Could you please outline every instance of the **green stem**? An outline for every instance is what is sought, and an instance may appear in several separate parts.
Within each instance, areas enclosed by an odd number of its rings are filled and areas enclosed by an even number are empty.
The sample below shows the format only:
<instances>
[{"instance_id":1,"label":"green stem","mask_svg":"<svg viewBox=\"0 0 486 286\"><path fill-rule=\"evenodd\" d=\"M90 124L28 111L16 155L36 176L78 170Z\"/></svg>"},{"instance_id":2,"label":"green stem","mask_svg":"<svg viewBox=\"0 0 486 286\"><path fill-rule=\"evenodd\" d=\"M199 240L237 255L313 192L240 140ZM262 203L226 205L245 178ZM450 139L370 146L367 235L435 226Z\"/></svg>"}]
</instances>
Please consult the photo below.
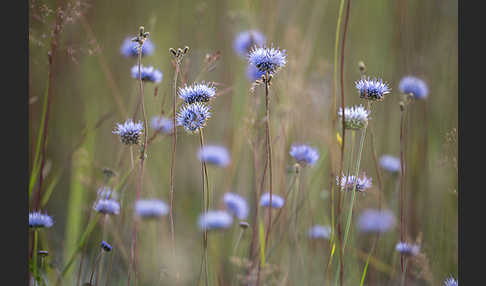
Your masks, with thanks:
<instances>
[{"instance_id":1,"label":"green stem","mask_svg":"<svg viewBox=\"0 0 486 286\"><path fill-rule=\"evenodd\" d=\"M210 204L209 201L209 185L206 165L204 161L202 161L201 164L202 185L203 199L203 213L207 213ZM205 285L208 286L209 284L209 280L208 257L207 251L208 245L208 233L206 228L203 235L204 236L203 241L203 251L205 270ZM202 128L199 129L200 147L201 149L204 148L204 137ZM206 191L204 190L206 185Z\"/></svg>"},{"instance_id":2,"label":"green stem","mask_svg":"<svg viewBox=\"0 0 486 286\"><path fill-rule=\"evenodd\" d=\"M372 247L369 252L367 258L363 272L360 284L360 286L364 286L363 285L367 271L368 266L369 264L370 258L376 246L378 238L374 241L374 242Z\"/></svg>"},{"instance_id":3,"label":"green stem","mask_svg":"<svg viewBox=\"0 0 486 286\"><path fill-rule=\"evenodd\" d=\"M34 230L34 239L33 258L33 273L34 283L36 282L38 277L37 272L38 272L37 267L37 261L38 243L38 232L35 228Z\"/></svg>"}]
</instances>

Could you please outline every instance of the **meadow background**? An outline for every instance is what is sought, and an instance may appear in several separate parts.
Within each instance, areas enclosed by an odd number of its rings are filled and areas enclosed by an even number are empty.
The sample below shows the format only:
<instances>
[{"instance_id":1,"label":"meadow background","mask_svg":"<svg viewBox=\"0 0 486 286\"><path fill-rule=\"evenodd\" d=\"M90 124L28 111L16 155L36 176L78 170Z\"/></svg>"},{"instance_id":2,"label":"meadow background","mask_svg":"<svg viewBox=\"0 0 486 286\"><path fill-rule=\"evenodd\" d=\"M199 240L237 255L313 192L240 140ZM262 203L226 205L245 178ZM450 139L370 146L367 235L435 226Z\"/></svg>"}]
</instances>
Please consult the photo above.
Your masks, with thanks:
<instances>
[{"instance_id":1,"label":"meadow background","mask_svg":"<svg viewBox=\"0 0 486 286\"><path fill-rule=\"evenodd\" d=\"M129 75L136 58L125 58L119 51L125 37L137 35L139 25L144 25L155 47L154 53L142 59L142 65L153 65L164 74L160 84L144 83L146 117L171 113L174 68L169 48L191 47L182 65L184 75L179 79L191 84L196 78L217 84L220 95L212 103L212 116L204 130L205 143L225 145L231 151L231 165L226 168L208 167L213 209L223 209L222 196L230 190L248 199L251 211L248 223L252 223L255 195L255 181L261 177L264 160L264 89L260 86L250 95L251 83L244 74L248 63L233 51L233 42L239 31L259 29L272 44L286 50L288 63L272 80L271 119L274 193L284 195L290 183L295 162L289 154L291 143L306 143L319 149L320 159L315 166L305 168L300 179L300 195L303 200L298 226L289 233L291 210L284 207L280 223L272 229L271 244L282 239L270 256L260 283L264 285L330 285L333 277L325 276L331 248L327 240L316 241L306 238L307 229L314 224L330 225L331 156L339 160L339 150L331 147L337 135L332 131L333 78L335 33L340 0L282 1L124 1L31 1L29 13L29 159L29 172L33 167L50 70L52 81L43 184L42 209L55 219L54 227L40 231L40 247L49 251L46 276L52 286L77 246L88 225L95 217L93 207L98 189L106 184L103 168L114 170L113 186L120 186L121 214L107 218L104 235L99 221L86 241L81 284L87 282L103 236L114 248L102 261L106 270L112 258L111 271L102 273L99 286L110 276L110 285L126 285L133 225L133 210L138 168L124 178L130 168L130 150L112 133L117 123L133 117L138 102L137 81ZM457 162L458 90L458 25L457 0L359 1L351 0L344 64L344 90L346 106L363 103L353 83L361 78L357 62L364 61L368 75L378 77L389 83L392 91L383 102L374 104L370 122L377 156L388 154L400 156L400 94L397 86L402 77L410 74L425 79L430 91L427 100L417 100L407 107L407 131L405 153L407 168L405 179L407 240L420 242L422 253L411 263L407 285L439 285L449 275L458 276L458 193ZM152 222L140 222L138 228L139 273L138 285L174 285L177 272L180 285L197 285L201 253L201 233L196 225L201 209L201 184L198 136L186 134L179 126L175 175L175 235L177 259L171 259L168 217ZM244 232L237 250L232 251L241 229L235 221L233 228L209 235L209 257L211 268L211 285L237 285L246 272L245 267L253 224ZM169 200L169 178L172 141L170 135L158 135L147 151L142 197ZM399 255L393 250L400 236L397 228L381 236L375 258L370 263L366 285L400 285ZM345 254L345 285L358 285L372 240L359 234L353 221L349 245ZM373 178L373 189L358 195L353 220L363 209L377 206L377 177L370 136L366 136L360 169ZM383 206L398 214L396 185L400 177L381 170ZM57 4L63 15L52 67L48 62ZM62 281L62 285L76 285L80 260L78 255ZM207 55L220 55L209 71L202 72ZM335 255L330 273L334 274L338 259ZM289 237L300 236L297 248ZM31 195L29 209L33 209L35 195ZM38 190L38 179L32 193Z\"/></svg>"}]
</instances>

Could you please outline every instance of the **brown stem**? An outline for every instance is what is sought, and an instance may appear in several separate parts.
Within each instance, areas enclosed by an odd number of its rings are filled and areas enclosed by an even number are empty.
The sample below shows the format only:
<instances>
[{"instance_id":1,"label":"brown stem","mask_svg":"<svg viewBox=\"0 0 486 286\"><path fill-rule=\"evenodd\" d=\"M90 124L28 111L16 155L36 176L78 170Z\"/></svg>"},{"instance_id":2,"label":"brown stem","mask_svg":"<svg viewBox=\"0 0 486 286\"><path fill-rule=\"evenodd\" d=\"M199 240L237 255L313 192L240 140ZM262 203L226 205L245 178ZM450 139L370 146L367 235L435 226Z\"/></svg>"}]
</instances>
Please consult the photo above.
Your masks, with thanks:
<instances>
[{"instance_id":1,"label":"brown stem","mask_svg":"<svg viewBox=\"0 0 486 286\"><path fill-rule=\"evenodd\" d=\"M405 172L404 149L404 128L405 120L404 107L400 107L401 112L400 131L400 165L401 169L400 182L400 241L404 242L404 216L404 186L405 178L404 180ZM400 256L401 270L404 273L404 257L402 253Z\"/></svg>"},{"instance_id":2,"label":"brown stem","mask_svg":"<svg viewBox=\"0 0 486 286\"><path fill-rule=\"evenodd\" d=\"M265 239L265 245L268 245L269 238L271 229L272 199L272 167L271 152L270 129L270 121L269 94L268 77L268 73L265 82L265 86L266 120L266 150L268 159L269 171L269 188L270 196L269 205L268 220L268 224L267 231Z\"/></svg>"},{"instance_id":3,"label":"brown stem","mask_svg":"<svg viewBox=\"0 0 486 286\"><path fill-rule=\"evenodd\" d=\"M173 121L173 148L171 157L170 178L170 191L169 195L170 205L169 215L170 227L170 232L172 252L174 259L176 254L175 249L174 226L173 208L174 200L174 174L175 166L176 146L177 142L176 121L176 112L177 90L177 84L179 69L179 63L176 58L176 62L174 78L174 92L172 113Z\"/></svg>"}]
</instances>

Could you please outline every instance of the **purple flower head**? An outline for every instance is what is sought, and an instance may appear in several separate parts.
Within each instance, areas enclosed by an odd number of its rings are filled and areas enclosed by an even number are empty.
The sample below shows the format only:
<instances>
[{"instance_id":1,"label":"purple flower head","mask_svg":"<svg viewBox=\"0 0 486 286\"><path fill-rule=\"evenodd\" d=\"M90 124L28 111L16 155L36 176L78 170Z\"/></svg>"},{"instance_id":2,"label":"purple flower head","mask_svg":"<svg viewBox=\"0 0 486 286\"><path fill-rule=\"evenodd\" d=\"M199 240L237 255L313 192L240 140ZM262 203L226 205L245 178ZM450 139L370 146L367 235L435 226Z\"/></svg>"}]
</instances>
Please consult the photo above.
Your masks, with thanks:
<instances>
[{"instance_id":1,"label":"purple flower head","mask_svg":"<svg viewBox=\"0 0 486 286\"><path fill-rule=\"evenodd\" d=\"M132 41L133 37L126 37L122 44L120 48L120 52L126 57L137 57L138 55L138 51L139 45L136 41ZM146 39L142 47L142 56L145 56L153 54L155 48L153 44L150 39Z\"/></svg>"},{"instance_id":2,"label":"purple flower head","mask_svg":"<svg viewBox=\"0 0 486 286\"><path fill-rule=\"evenodd\" d=\"M373 101L381 101L384 99L384 95L390 93L390 89L387 83L383 82L383 80L374 78L371 81L369 77L366 79L362 79L354 83L359 92L362 99Z\"/></svg>"},{"instance_id":3,"label":"purple flower head","mask_svg":"<svg viewBox=\"0 0 486 286\"><path fill-rule=\"evenodd\" d=\"M246 57L251 47L256 46L262 46L265 44L266 40L265 36L256 30L249 30L241 32L237 35L233 43L233 47L236 53L242 57Z\"/></svg>"},{"instance_id":4,"label":"purple flower head","mask_svg":"<svg viewBox=\"0 0 486 286\"><path fill-rule=\"evenodd\" d=\"M210 230L225 229L231 226L233 222L233 218L229 212L225 211L218 210L214 211L210 210L208 212L201 214L198 220L199 230Z\"/></svg>"},{"instance_id":5,"label":"purple flower head","mask_svg":"<svg viewBox=\"0 0 486 286\"><path fill-rule=\"evenodd\" d=\"M229 192L225 194L223 199L225 204L229 211L235 215L238 219L243 220L247 218L248 216L248 212L249 212L247 203L245 199L237 194Z\"/></svg>"},{"instance_id":6,"label":"purple flower head","mask_svg":"<svg viewBox=\"0 0 486 286\"><path fill-rule=\"evenodd\" d=\"M292 145L289 154L299 163L304 166L309 165L314 165L317 161L319 158L319 154L317 150L318 149L316 149L304 144L300 144L302 145Z\"/></svg>"},{"instance_id":7,"label":"purple flower head","mask_svg":"<svg viewBox=\"0 0 486 286\"><path fill-rule=\"evenodd\" d=\"M230 163L231 162L230 155L228 151L225 147L221 146L213 145L207 145L205 146L199 150L198 157L201 162L205 162L219 167L227 167Z\"/></svg>"},{"instance_id":8,"label":"purple flower head","mask_svg":"<svg viewBox=\"0 0 486 286\"><path fill-rule=\"evenodd\" d=\"M395 217L391 211L387 210L383 210L381 211L372 209L368 209L364 211L359 217L357 223L360 231L366 233L383 233L389 230L395 226Z\"/></svg>"},{"instance_id":9,"label":"purple flower head","mask_svg":"<svg viewBox=\"0 0 486 286\"><path fill-rule=\"evenodd\" d=\"M143 199L145 200L140 199L135 202L135 213L140 217L144 219L158 218L167 215L169 211L169 209L168 205L164 202L160 200L154 199Z\"/></svg>"},{"instance_id":10,"label":"purple flower head","mask_svg":"<svg viewBox=\"0 0 486 286\"><path fill-rule=\"evenodd\" d=\"M39 212L35 212L29 213L29 227L34 228L47 228L51 227L54 223L52 217L46 214L42 214L39 210Z\"/></svg>"},{"instance_id":11,"label":"purple flower head","mask_svg":"<svg viewBox=\"0 0 486 286\"><path fill-rule=\"evenodd\" d=\"M285 199L275 194L272 194L272 198L271 207L274 208L282 208L285 202ZM270 193L266 193L262 195L260 201L260 206L265 207L270 207Z\"/></svg>"},{"instance_id":12,"label":"purple flower head","mask_svg":"<svg viewBox=\"0 0 486 286\"><path fill-rule=\"evenodd\" d=\"M158 83L162 81L163 75L160 71L156 69L152 66L146 67L141 65L140 70L140 74L142 81ZM139 69L138 65L134 65L131 70L131 74L132 78L139 80Z\"/></svg>"},{"instance_id":13,"label":"purple flower head","mask_svg":"<svg viewBox=\"0 0 486 286\"><path fill-rule=\"evenodd\" d=\"M422 79L412 76L407 76L402 78L399 84L399 89L402 93L407 94L413 94L414 98L419 99L426 99L428 95L429 91L427 85Z\"/></svg>"}]
</instances>

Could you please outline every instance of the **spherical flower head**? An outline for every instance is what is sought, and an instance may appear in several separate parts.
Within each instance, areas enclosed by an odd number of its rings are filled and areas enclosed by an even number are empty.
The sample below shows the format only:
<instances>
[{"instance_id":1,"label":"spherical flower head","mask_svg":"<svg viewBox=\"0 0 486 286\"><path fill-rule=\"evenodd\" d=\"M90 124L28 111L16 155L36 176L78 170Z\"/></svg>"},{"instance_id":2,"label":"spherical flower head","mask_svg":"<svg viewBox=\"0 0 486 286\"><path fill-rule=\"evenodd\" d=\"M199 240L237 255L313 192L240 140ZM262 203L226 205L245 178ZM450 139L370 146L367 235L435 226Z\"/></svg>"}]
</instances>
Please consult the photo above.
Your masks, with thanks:
<instances>
[{"instance_id":1,"label":"spherical flower head","mask_svg":"<svg viewBox=\"0 0 486 286\"><path fill-rule=\"evenodd\" d=\"M443 285L446 286L458 286L458 284L457 280L452 277L450 277L445 280Z\"/></svg>"},{"instance_id":2,"label":"spherical flower head","mask_svg":"<svg viewBox=\"0 0 486 286\"><path fill-rule=\"evenodd\" d=\"M233 43L233 47L236 53L242 57L246 57L252 46L262 46L265 44L266 40L265 36L257 30L248 30L242 32L237 35Z\"/></svg>"},{"instance_id":3,"label":"spherical flower head","mask_svg":"<svg viewBox=\"0 0 486 286\"><path fill-rule=\"evenodd\" d=\"M392 173L396 173L400 171L401 168L400 163L400 159L397 157L389 155L384 155L380 157L380 159L379 163L382 168L387 171Z\"/></svg>"},{"instance_id":4,"label":"spherical flower head","mask_svg":"<svg viewBox=\"0 0 486 286\"><path fill-rule=\"evenodd\" d=\"M329 239L331 231L331 229L329 226L315 225L314 226L308 229L308 237L312 239Z\"/></svg>"},{"instance_id":5,"label":"spherical flower head","mask_svg":"<svg viewBox=\"0 0 486 286\"><path fill-rule=\"evenodd\" d=\"M118 202L116 200L112 199L101 199L97 201L96 201L94 205L93 209L98 212L104 214L114 215L118 215L120 210L120 206Z\"/></svg>"},{"instance_id":6,"label":"spherical flower head","mask_svg":"<svg viewBox=\"0 0 486 286\"><path fill-rule=\"evenodd\" d=\"M411 244L404 242L398 242L396 246L396 250L400 253L406 256L413 256L417 255L420 251L420 246L415 244Z\"/></svg>"},{"instance_id":7,"label":"spherical flower head","mask_svg":"<svg viewBox=\"0 0 486 286\"><path fill-rule=\"evenodd\" d=\"M248 64L246 71L246 75L249 81L253 82L262 78L262 77L266 73L261 71L253 65L252 64Z\"/></svg>"},{"instance_id":8,"label":"spherical flower head","mask_svg":"<svg viewBox=\"0 0 486 286\"><path fill-rule=\"evenodd\" d=\"M195 83L190 86L186 86L179 88L178 95L185 103L190 104L197 102L207 102L215 96L216 91L215 87L211 84L207 84L203 82L201 83Z\"/></svg>"},{"instance_id":9,"label":"spherical flower head","mask_svg":"<svg viewBox=\"0 0 486 286\"><path fill-rule=\"evenodd\" d=\"M345 128L347 129L354 130L358 130L363 129L366 125L367 127L369 112L361 105L359 106L345 107L344 112L345 124ZM342 108L341 107L338 113L340 119L341 117L342 119L343 115Z\"/></svg>"},{"instance_id":10,"label":"spherical flower head","mask_svg":"<svg viewBox=\"0 0 486 286\"><path fill-rule=\"evenodd\" d=\"M150 199L146 200L137 200L135 203L135 213L140 217L144 219L157 218L167 215L169 211L169 209L168 205L164 202L160 200L154 199Z\"/></svg>"},{"instance_id":11,"label":"spherical flower head","mask_svg":"<svg viewBox=\"0 0 486 286\"><path fill-rule=\"evenodd\" d=\"M137 122L139 123L134 123L131 119L127 119L124 124L117 123L117 129L112 133L114 134L118 134L122 143L128 145L135 145L139 143L141 136L143 132L143 125L141 121Z\"/></svg>"},{"instance_id":12,"label":"spherical flower head","mask_svg":"<svg viewBox=\"0 0 486 286\"><path fill-rule=\"evenodd\" d=\"M351 191L352 191L354 186L355 182L356 181L356 184L355 191L359 192L363 192L372 187L372 179L367 177L363 172L361 179L360 177L357 178L357 182L355 176L353 175L345 176L347 175L342 175L341 178L341 183L340 185L342 190ZM336 179L339 184L339 176L337 176Z\"/></svg>"},{"instance_id":13,"label":"spherical flower head","mask_svg":"<svg viewBox=\"0 0 486 286\"><path fill-rule=\"evenodd\" d=\"M314 165L317 161L319 158L319 154L317 150L318 149L316 149L304 144L300 145L294 145L296 144L292 145L289 153L298 163L304 166L309 165Z\"/></svg>"},{"instance_id":14,"label":"spherical flower head","mask_svg":"<svg viewBox=\"0 0 486 286\"><path fill-rule=\"evenodd\" d=\"M427 85L422 79L412 76L407 76L402 78L399 84L399 89L402 93L407 94L413 94L414 98L419 99L426 99L428 95L429 91Z\"/></svg>"},{"instance_id":15,"label":"spherical flower head","mask_svg":"<svg viewBox=\"0 0 486 286\"><path fill-rule=\"evenodd\" d=\"M209 111L209 107L199 102L195 102L197 103L187 104L181 107L176 117L176 121L178 126L182 125L187 133L196 133L199 129L204 127L208 119L210 118L211 114Z\"/></svg>"},{"instance_id":16,"label":"spherical flower head","mask_svg":"<svg viewBox=\"0 0 486 286\"><path fill-rule=\"evenodd\" d=\"M138 52L139 46L138 42L134 41L132 41L133 37L127 37L123 42L120 51L125 57L138 57ZM142 56L145 56L153 54L155 48L153 44L150 39L146 39L142 47Z\"/></svg>"},{"instance_id":17,"label":"spherical flower head","mask_svg":"<svg viewBox=\"0 0 486 286\"><path fill-rule=\"evenodd\" d=\"M198 157L200 161L220 167L227 167L230 163L231 162L230 155L228 151L225 147L221 146L213 145L207 145L200 149L198 153Z\"/></svg>"},{"instance_id":18,"label":"spherical flower head","mask_svg":"<svg viewBox=\"0 0 486 286\"><path fill-rule=\"evenodd\" d=\"M285 202L285 199L275 194L272 194L272 198L271 207L274 208L282 208ZM270 207L270 193L266 193L262 195L260 201L260 206L265 207Z\"/></svg>"},{"instance_id":19,"label":"spherical flower head","mask_svg":"<svg viewBox=\"0 0 486 286\"><path fill-rule=\"evenodd\" d=\"M233 222L233 218L231 214L225 211L218 210L216 211L211 211L211 210L207 212L200 215L198 220L199 230L210 230L225 229L231 226Z\"/></svg>"},{"instance_id":20,"label":"spherical flower head","mask_svg":"<svg viewBox=\"0 0 486 286\"><path fill-rule=\"evenodd\" d=\"M112 250L112 246L105 241L103 240L100 245L100 246L104 251L109 252Z\"/></svg>"},{"instance_id":21,"label":"spherical flower head","mask_svg":"<svg viewBox=\"0 0 486 286\"><path fill-rule=\"evenodd\" d=\"M224 195L223 199L225 204L229 211L235 215L239 220L243 220L247 218L248 216L248 211L249 213L248 206L246 200L242 197L234 193L229 192Z\"/></svg>"},{"instance_id":22,"label":"spherical flower head","mask_svg":"<svg viewBox=\"0 0 486 286\"><path fill-rule=\"evenodd\" d=\"M160 71L156 69L152 66L147 67L141 66L140 69L141 77L142 81L144 81L158 83L162 81L163 75ZM138 65L136 65L132 67L131 72L132 78L139 80L139 70Z\"/></svg>"},{"instance_id":23,"label":"spherical flower head","mask_svg":"<svg viewBox=\"0 0 486 286\"><path fill-rule=\"evenodd\" d=\"M53 221L52 217L46 214L42 214L39 210L39 212L35 212L29 213L29 227L32 228L48 228L52 226L54 222Z\"/></svg>"},{"instance_id":24,"label":"spherical flower head","mask_svg":"<svg viewBox=\"0 0 486 286\"><path fill-rule=\"evenodd\" d=\"M173 132L173 121L170 119L166 117L160 116L155 116L151 119L150 126L151 128L159 132L161 132L165 134L169 134Z\"/></svg>"},{"instance_id":25,"label":"spherical flower head","mask_svg":"<svg viewBox=\"0 0 486 286\"><path fill-rule=\"evenodd\" d=\"M390 89L387 83L383 82L383 80L374 78L371 81L369 77L366 79L362 79L356 82L355 81L355 85L358 90L360 94L360 98L365 99L371 101L381 101L384 99L384 95L390 93Z\"/></svg>"},{"instance_id":26,"label":"spherical flower head","mask_svg":"<svg viewBox=\"0 0 486 286\"><path fill-rule=\"evenodd\" d=\"M362 212L357 221L358 228L361 232L368 233L384 233L390 229L395 226L395 217L391 211L387 210L381 210L368 209Z\"/></svg>"},{"instance_id":27,"label":"spherical flower head","mask_svg":"<svg viewBox=\"0 0 486 286\"><path fill-rule=\"evenodd\" d=\"M261 47L255 47L250 51L248 58L250 64L256 67L259 71L263 73L274 74L281 68L286 64L286 50L279 50L279 48L275 48L272 46L271 48Z\"/></svg>"}]
</instances>

